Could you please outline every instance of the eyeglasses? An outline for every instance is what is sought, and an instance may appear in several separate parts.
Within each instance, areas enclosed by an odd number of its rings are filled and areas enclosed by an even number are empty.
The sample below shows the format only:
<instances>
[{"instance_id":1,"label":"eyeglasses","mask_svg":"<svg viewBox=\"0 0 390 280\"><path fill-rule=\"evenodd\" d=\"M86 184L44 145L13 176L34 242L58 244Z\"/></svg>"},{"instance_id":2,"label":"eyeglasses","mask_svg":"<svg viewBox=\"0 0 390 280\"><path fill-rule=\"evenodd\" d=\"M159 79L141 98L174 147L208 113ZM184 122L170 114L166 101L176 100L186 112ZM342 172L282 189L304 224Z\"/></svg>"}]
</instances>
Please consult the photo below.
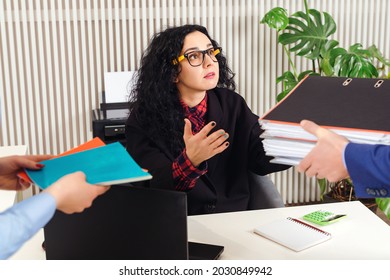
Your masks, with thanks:
<instances>
[{"instance_id":1,"label":"eyeglasses","mask_svg":"<svg viewBox=\"0 0 390 280\"><path fill-rule=\"evenodd\" d=\"M206 50L200 51L202 50L196 51L192 51L182 55L178 57L171 62L175 65L176 65L186 58L191 66L195 67L199 66L204 63L205 55L206 54L211 58L213 62L217 62L218 61L216 57L216 55L220 53L221 52L221 48L219 47L217 48L210 48Z\"/></svg>"}]
</instances>

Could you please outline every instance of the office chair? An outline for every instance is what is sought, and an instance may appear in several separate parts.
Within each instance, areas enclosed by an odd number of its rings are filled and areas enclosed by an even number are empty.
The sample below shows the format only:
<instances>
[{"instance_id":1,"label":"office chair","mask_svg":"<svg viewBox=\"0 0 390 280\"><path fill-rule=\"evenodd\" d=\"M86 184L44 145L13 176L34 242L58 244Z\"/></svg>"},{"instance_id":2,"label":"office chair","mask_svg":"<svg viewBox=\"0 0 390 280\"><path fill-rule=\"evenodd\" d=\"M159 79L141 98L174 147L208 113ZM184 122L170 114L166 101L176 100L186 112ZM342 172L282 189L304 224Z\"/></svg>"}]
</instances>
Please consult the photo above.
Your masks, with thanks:
<instances>
[{"instance_id":1,"label":"office chair","mask_svg":"<svg viewBox=\"0 0 390 280\"><path fill-rule=\"evenodd\" d=\"M284 207L285 206L281 196L271 179L267 176L261 176L254 173L248 170L249 185L251 194L248 209L249 210L263 209L272 208Z\"/></svg>"}]
</instances>

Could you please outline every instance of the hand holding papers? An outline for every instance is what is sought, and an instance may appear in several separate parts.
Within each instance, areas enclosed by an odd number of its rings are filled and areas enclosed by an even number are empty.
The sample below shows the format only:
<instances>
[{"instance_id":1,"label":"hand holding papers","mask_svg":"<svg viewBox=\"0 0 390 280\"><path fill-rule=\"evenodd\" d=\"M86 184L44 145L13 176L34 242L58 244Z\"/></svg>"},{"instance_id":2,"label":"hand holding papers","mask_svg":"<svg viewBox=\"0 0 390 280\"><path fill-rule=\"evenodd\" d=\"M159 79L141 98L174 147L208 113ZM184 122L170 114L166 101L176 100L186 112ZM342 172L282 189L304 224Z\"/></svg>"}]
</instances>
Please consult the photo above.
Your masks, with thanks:
<instances>
[{"instance_id":1,"label":"hand holding papers","mask_svg":"<svg viewBox=\"0 0 390 280\"><path fill-rule=\"evenodd\" d=\"M27 174L34 183L42 189L46 188L63 176L78 171L82 171L86 176L87 182L91 184L104 185L108 185L125 183L151 179L151 175L147 172L143 171L139 165L134 161L122 145L119 142L70 154L41 162L45 167L40 170L26 170Z\"/></svg>"},{"instance_id":2,"label":"hand holding papers","mask_svg":"<svg viewBox=\"0 0 390 280\"><path fill-rule=\"evenodd\" d=\"M308 177L316 176L319 179L325 178L332 183L348 177L348 172L343 162L343 152L348 142L346 138L320 127L313 122L305 120L301 122L302 127L307 131L318 137L317 144L300 163L298 167L298 172L305 172Z\"/></svg>"},{"instance_id":3,"label":"hand holding papers","mask_svg":"<svg viewBox=\"0 0 390 280\"><path fill-rule=\"evenodd\" d=\"M98 137L96 137L74 148L64 152L54 157L66 156L64 155L66 155L82 151L98 147L104 146L106 144ZM18 177L25 181L25 182L32 183L31 179L29 177L25 171L24 170L18 173Z\"/></svg>"},{"instance_id":4,"label":"hand holding papers","mask_svg":"<svg viewBox=\"0 0 390 280\"><path fill-rule=\"evenodd\" d=\"M351 79L335 77L308 76L286 97L260 119L260 124L265 131L262 135L264 147L267 155L275 157L273 162L294 165L298 164L309 152L315 145L317 138L313 135L307 132L299 125L303 119L310 120L345 137L351 142L371 144L383 144L390 145L390 111L388 107L390 103L390 82L382 82L378 84L379 79L369 79L357 78Z\"/></svg>"}]
</instances>

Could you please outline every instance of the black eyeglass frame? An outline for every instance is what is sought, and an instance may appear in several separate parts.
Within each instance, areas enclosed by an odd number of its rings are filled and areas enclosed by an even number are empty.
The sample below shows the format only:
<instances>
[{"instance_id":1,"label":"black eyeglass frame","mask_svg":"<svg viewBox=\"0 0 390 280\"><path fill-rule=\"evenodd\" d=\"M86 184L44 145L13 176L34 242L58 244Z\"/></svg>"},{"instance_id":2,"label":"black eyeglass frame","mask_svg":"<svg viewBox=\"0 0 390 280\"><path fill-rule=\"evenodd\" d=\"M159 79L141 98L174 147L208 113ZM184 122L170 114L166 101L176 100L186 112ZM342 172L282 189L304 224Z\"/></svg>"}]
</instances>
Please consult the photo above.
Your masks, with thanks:
<instances>
[{"instance_id":1,"label":"black eyeglass frame","mask_svg":"<svg viewBox=\"0 0 390 280\"><path fill-rule=\"evenodd\" d=\"M213 49L214 50L213 53L214 57L223 51L221 47L216 47L218 48L211 47L211 48L204 50L192 51L184 54L172 60L173 65L176 65L182 61L186 58L190 65L194 67L197 67L203 64L204 62L205 57L206 53L214 62L216 62L219 60L214 60L212 56L209 53L209 51ZM202 58L202 62L196 65L193 65L190 60L189 57L193 52L198 52L202 53L203 57Z\"/></svg>"}]
</instances>

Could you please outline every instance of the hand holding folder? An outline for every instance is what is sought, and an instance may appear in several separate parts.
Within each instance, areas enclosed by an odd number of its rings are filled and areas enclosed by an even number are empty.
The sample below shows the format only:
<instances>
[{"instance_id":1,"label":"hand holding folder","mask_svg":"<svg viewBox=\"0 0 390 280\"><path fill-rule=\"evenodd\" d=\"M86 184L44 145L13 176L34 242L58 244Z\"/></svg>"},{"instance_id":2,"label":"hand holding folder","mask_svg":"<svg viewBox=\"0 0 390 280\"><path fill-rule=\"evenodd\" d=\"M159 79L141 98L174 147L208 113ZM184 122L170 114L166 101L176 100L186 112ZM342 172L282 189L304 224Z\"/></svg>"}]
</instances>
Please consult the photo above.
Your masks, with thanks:
<instances>
[{"instance_id":1,"label":"hand holding folder","mask_svg":"<svg viewBox=\"0 0 390 280\"><path fill-rule=\"evenodd\" d=\"M69 153L64 154L58 157L40 162L44 164L44 168L37 170L24 170L32 182L42 189L45 189L62 177L68 174L81 171L86 175L87 182L91 184L104 185L108 185L125 183L151 179L151 175L143 170L132 158L122 145L118 142L93 148L83 149L91 145L85 145L81 148L76 149ZM99 141L95 140L94 145L100 145Z\"/></svg>"},{"instance_id":2,"label":"hand holding folder","mask_svg":"<svg viewBox=\"0 0 390 280\"><path fill-rule=\"evenodd\" d=\"M305 172L308 177L316 176L319 179L325 178L332 183L348 177L349 175L347 170L343 162L343 151L348 143L348 139L321 127L311 121L304 120L300 124L304 129L318 138L317 144L303 160L298 164L298 172Z\"/></svg>"},{"instance_id":3,"label":"hand holding folder","mask_svg":"<svg viewBox=\"0 0 390 280\"><path fill-rule=\"evenodd\" d=\"M104 146L106 144L98 137L96 137L91 140L84 143L72 149L53 157L58 157L63 156L74 153L87 150L98 147ZM22 179L24 181L30 183L32 183L31 179L29 177L25 171L24 170L18 173L18 177Z\"/></svg>"}]
</instances>

